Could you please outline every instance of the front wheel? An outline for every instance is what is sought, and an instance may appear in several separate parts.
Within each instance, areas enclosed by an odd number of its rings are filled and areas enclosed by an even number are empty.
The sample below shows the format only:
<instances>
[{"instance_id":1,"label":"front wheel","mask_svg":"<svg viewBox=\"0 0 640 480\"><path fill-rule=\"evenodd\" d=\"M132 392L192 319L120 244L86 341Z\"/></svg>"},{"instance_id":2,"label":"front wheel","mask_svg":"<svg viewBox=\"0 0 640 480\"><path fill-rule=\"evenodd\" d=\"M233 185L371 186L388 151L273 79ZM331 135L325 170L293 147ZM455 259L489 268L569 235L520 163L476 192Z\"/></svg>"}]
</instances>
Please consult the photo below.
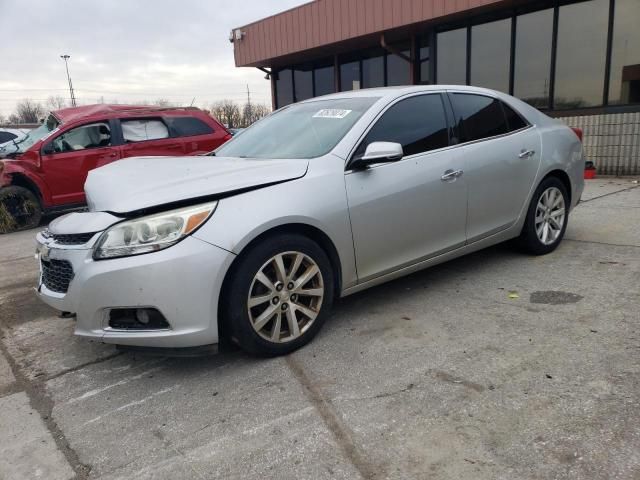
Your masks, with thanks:
<instances>
[{"instance_id":1,"label":"front wheel","mask_svg":"<svg viewBox=\"0 0 640 480\"><path fill-rule=\"evenodd\" d=\"M568 195L565 185L558 179L554 177L549 177L540 183L533 196L527 214L526 220L519 238L520 245L528 252L535 255L541 255L549 253L556 249L563 237L568 223L569 206Z\"/></svg>"},{"instance_id":2,"label":"front wheel","mask_svg":"<svg viewBox=\"0 0 640 480\"><path fill-rule=\"evenodd\" d=\"M0 188L0 233L8 233L14 231L24 230L37 227L41 221L42 213L42 209L39 201L36 195L31 191L23 187L14 185L11 185L6 187Z\"/></svg>"},{"instance_id":3,"label":"front wheel","mask_svg":"<svg viewBox=\"0 0 640 480\"><path fill-rule=\"evenodd\" d=\"M319 331L333 302L334 292L333 272L327 255L320 246L305 236L290 234L266 238L243 254L232 271L223 310L223 320L230 331L233 339L247 352L258 355L273 356L286 354L308 343Z\"/></svg>"}]
</instances>

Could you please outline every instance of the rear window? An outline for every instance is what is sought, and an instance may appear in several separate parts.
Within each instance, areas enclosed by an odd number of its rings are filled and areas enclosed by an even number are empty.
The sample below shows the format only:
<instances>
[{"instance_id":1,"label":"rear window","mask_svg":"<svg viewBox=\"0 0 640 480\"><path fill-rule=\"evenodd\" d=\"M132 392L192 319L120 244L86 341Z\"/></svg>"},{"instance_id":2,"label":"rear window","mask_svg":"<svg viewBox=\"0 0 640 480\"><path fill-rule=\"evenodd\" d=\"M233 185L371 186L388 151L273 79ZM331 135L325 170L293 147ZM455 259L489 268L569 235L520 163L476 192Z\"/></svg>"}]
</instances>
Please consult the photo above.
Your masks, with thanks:
<instances>
[{"instance_id":1,"label":"rear window","mask_svg":"<svg viewBox=\"0 0 640 480\"><path fill-rule=\"evenodd\" d=\"M125 142L137 142L151 140L163 139L169 137L169 132L167 126L159 119L137 119L135 120L121 120L122 131Z\"/></svg>"},{"instance_id":2,"label":"rear window","mask_svg":"<svg viewBox=\"0 0 640 480\"><path fill-rule=\"evenodd\" d=\"M200 119L193 117L167 117L165 119L169 125L172 131L172 136L177 137L185 137L190 136L205 135L214 133L214 129L209 125Z\"/></svg>"},{"instance_id":3,"label":"rear window","mask_svg":"<svg viewBox=\"0 0 640 480\"><path fill-rule=\"evenodd\" d=\"M499 100L485 96L473 94L463 94L455 93L450 95L452 101L455 118L455 122L459 129L462 142L466 142L488 138L507 133L508 129L506 118Z\"/></svg>"}]
</instances>

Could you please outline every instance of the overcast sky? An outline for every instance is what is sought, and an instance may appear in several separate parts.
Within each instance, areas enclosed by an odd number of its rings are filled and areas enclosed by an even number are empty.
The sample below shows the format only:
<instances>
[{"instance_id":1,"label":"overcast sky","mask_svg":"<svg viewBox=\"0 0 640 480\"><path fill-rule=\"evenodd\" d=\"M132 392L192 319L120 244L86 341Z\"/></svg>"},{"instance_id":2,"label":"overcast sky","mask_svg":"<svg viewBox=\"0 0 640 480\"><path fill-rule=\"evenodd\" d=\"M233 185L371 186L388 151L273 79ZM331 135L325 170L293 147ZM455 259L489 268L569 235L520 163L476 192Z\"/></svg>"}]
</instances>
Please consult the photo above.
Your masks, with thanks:
<instances>
[{"instance_id":1,"label":"overcast sky","mask_svg":"<svg viewBox=\"0 0 640 480\"><path fill-rule=\"evenodd\" d=\"M195 105L200 106L225 98L241 101L246 98L246 83L250 89L253 101L270 103L270 87L262 72L252 68L235 68L233 56L233 45L227 40L231 29L303 3L308 0L243 0L237 1L199 0L0 0L0 36L2 44L2 67L0 71L0 114L7 116L13 112L16 102L27 97L44 102L49 95L62 95L68 98L68 84L61 54L71 54L69 67L78 103L96 103L102 95L107 103L115 99L121 103L162 98L188 105L195 96Z\"/></svg>"}]
</instances>

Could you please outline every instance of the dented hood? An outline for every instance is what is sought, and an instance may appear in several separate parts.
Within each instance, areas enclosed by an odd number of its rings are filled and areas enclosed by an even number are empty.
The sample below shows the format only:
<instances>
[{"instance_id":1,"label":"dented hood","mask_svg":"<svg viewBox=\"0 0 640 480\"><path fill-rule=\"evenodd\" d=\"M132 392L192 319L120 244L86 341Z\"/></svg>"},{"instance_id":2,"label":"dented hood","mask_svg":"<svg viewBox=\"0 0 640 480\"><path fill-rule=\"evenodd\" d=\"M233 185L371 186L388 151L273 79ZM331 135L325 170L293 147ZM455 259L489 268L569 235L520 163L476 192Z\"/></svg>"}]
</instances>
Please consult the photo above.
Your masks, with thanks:
<instances>
[{"instance_id":1,"label":"dented hood","mask_svg":"<svg viewBox=\"0 0 640 480\"><path fill-rule=\"evenodd\" d=\"M91 171L85 184L85 190L90 210L118 213L127 213L183 201L211 198L230 194L302 177L307 172L308 160L258 160L203 156L196 157L140 157L121 160Z\"/></svg>"}]
</instances>

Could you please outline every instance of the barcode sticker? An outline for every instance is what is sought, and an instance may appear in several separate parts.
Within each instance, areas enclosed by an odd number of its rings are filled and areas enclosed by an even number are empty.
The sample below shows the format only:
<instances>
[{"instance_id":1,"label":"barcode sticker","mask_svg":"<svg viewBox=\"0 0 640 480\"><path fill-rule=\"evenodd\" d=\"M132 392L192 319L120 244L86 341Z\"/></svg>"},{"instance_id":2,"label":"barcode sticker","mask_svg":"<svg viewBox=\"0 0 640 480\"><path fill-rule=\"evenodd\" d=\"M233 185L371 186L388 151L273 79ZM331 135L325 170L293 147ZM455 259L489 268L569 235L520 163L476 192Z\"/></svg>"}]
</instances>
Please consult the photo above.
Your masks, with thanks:
<instances>
[{"instance_id":1,"label":"barcode sticker","mask_svg":"<svg viewBox=\"0 0 640 480\"><path fill-rule=\"evenodd\" d=\"M322 109L312 116L315 118L323 118L342 119L352 112L352 110L336 109Z\"/></svg>"}]
</instances>

